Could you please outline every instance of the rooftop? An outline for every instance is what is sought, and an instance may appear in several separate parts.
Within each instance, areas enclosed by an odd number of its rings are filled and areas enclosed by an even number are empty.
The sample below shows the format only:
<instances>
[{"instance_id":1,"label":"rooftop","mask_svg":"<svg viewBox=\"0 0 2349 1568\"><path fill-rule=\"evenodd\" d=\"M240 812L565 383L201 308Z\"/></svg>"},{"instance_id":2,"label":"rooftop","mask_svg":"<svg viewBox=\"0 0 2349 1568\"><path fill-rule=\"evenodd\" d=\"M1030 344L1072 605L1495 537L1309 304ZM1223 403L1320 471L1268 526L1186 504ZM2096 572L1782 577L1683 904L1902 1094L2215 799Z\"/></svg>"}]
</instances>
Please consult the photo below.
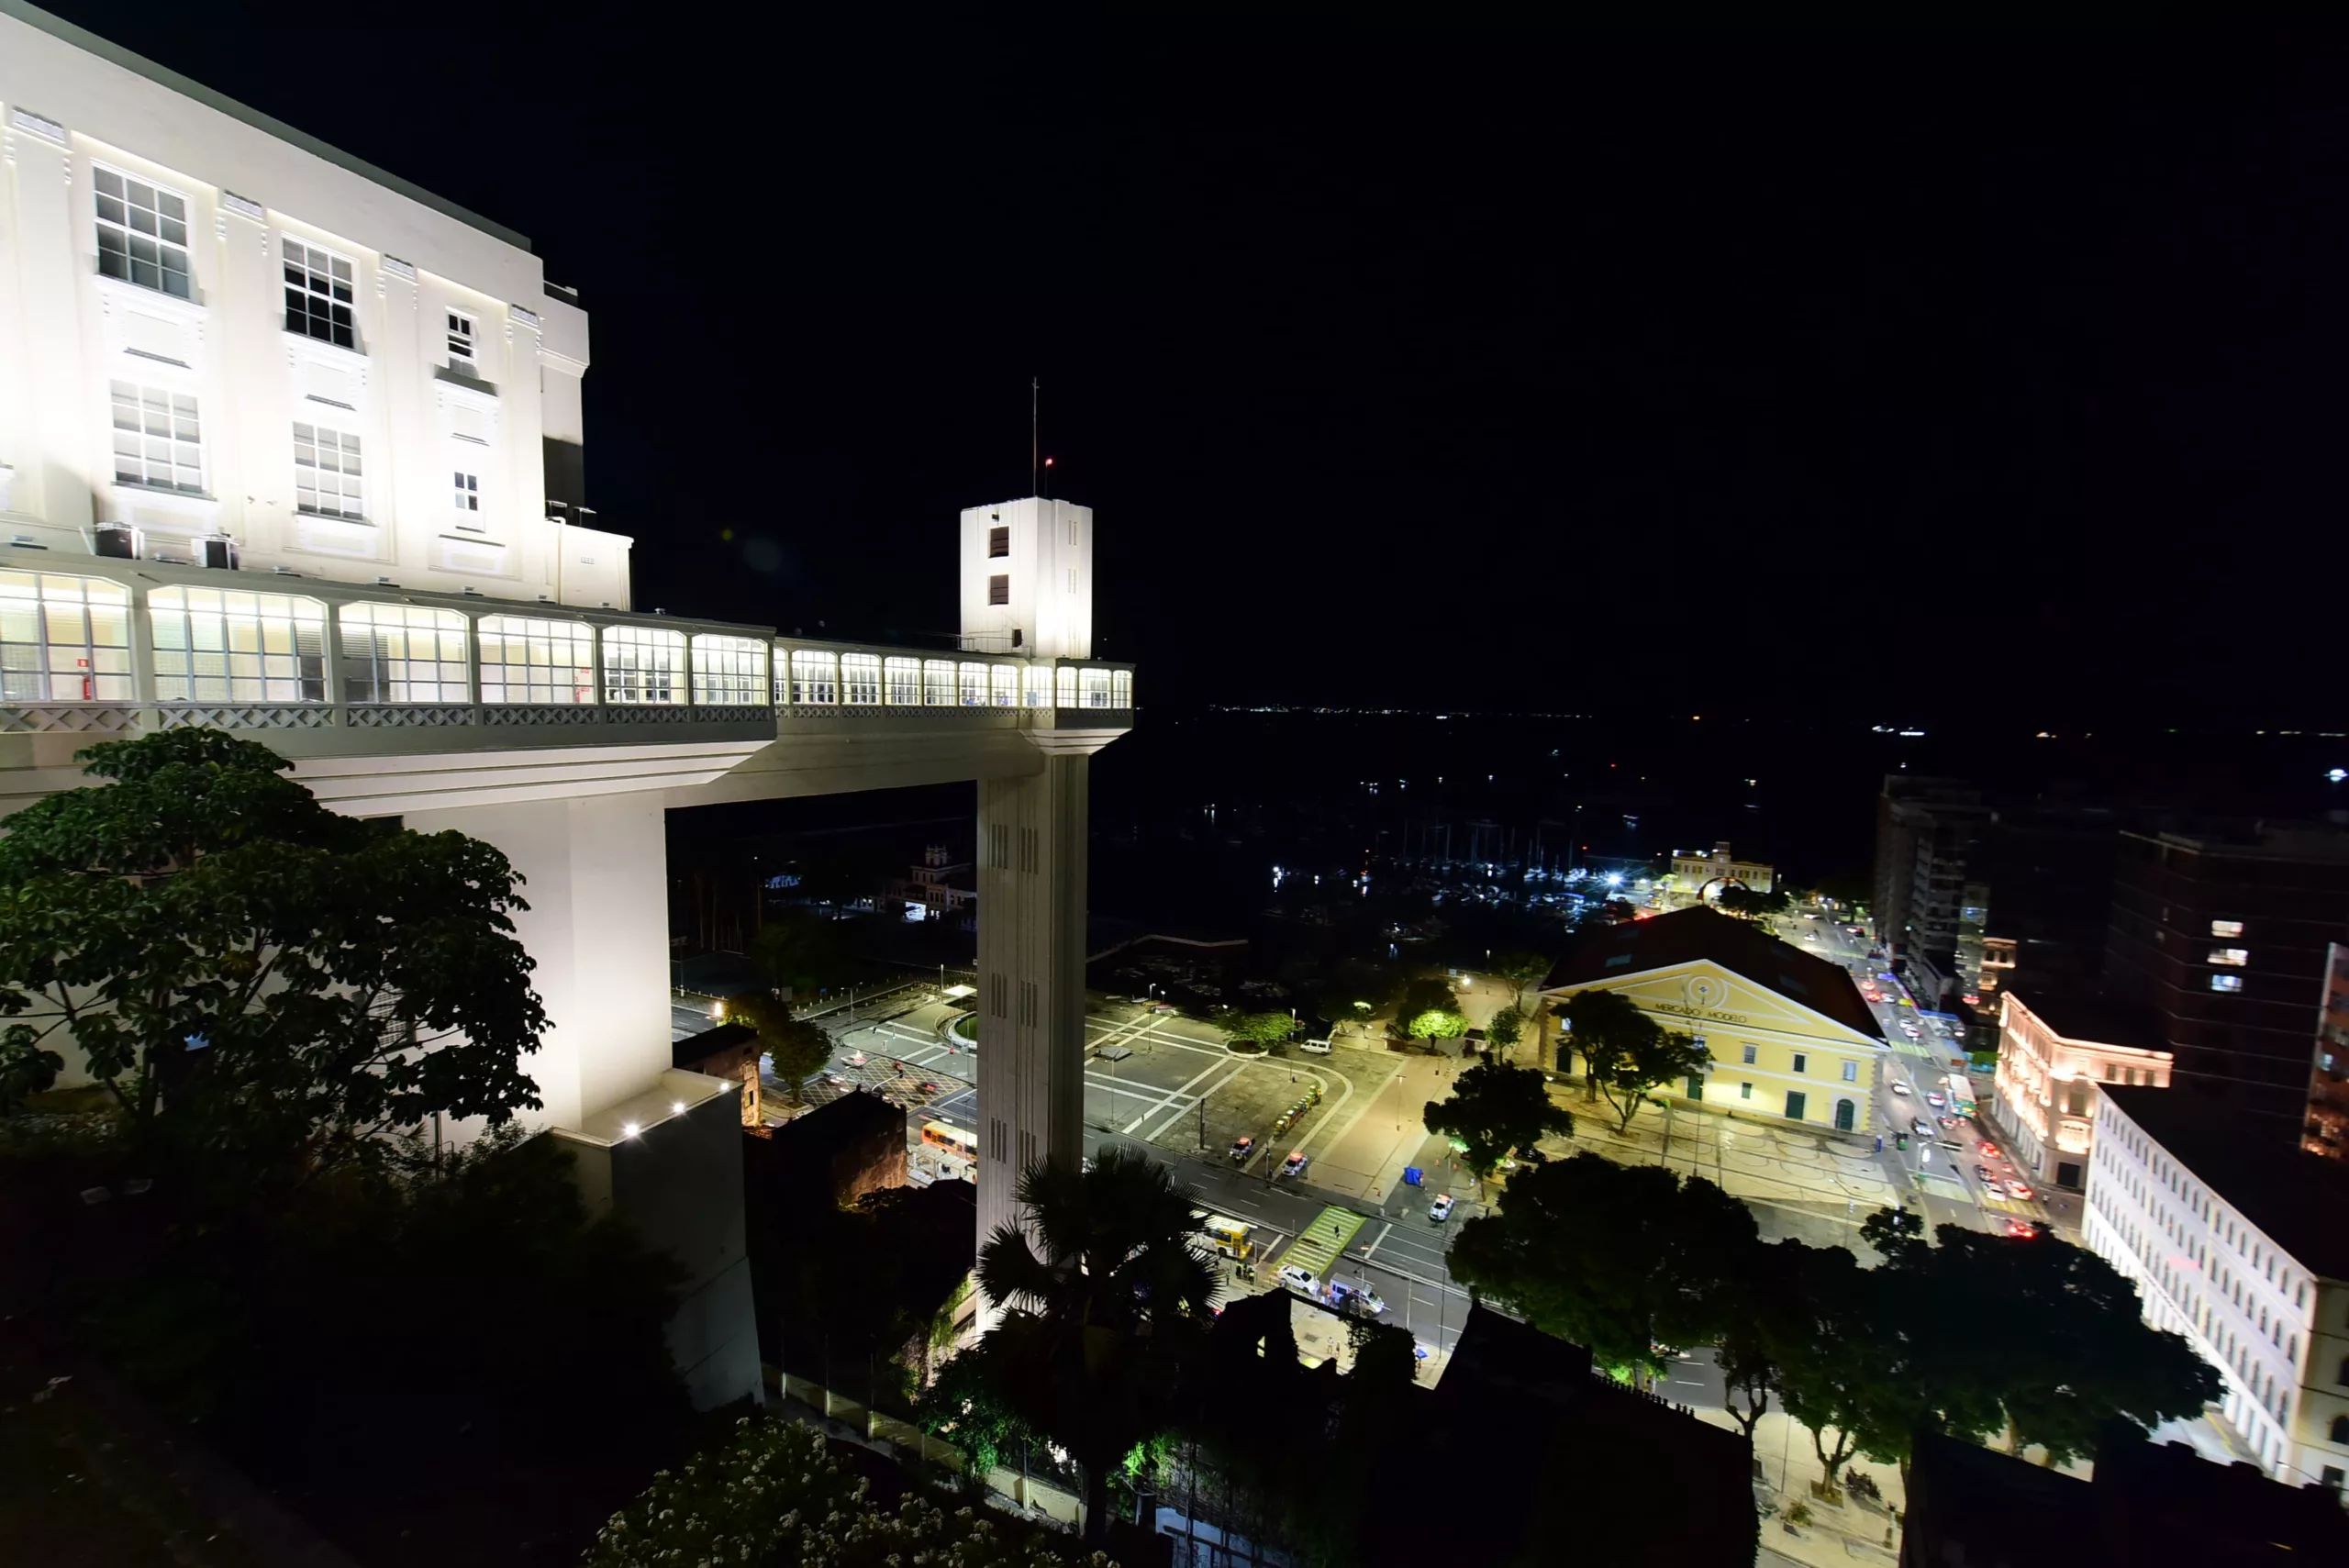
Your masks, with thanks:
<instances>
[{"instance_id":1,"label":"rooftop","mask_svg":"<svg viewBox=\"0 0 2349 1568\"><path fill-rule=\"evenodd\" d=\"M2189 853L2237 859L2255 859L2330 864L2349 862L2349 823L2334 820L2293 821L2257 820L2243 823L2208 826L2197 831L2122 832L2121 837L2154 843Z\"/></svg>"},{"instance_id":2,"label":"rooftop","mask_svg":"<svg viewBox=\"0 0 2349 1568\"><path fill-rule=\"evenodd\" d=\"M2222 1104L2188 1090L2100 1084L2102 1098L2310 1273L2334 1280L2349 1280L2349 1166L2281 1144L2266 1121L2250 1118Z\"/></svg>"},{"instance_id":3,"label":"rooftop","mask_svg":"<svg viewBox=\"0 0 2349 1568\"><path fill-rule=\"evenodd\" d=\"M2045 1023L2056 1034L2071 1041L2169 1054L2167 1045L2154 1018L2112 1004L2085 990L2052 984L2027 984L2008 986L2007 995Z\"/></svg>"},{"instance_id":4,"label":"rooftop","mask_svg":"<svg viewBox=\"0 0 2349 1568\"><path fill-rule=\"evenodd\" d=\"M1701 906L1676 912L1583 932L1542 984L1547 992L1707 960L1868 1039L1882 1041L1883 1033L1845 970L1773 937L1755 925Z\"/></svg>"}]
</instances>

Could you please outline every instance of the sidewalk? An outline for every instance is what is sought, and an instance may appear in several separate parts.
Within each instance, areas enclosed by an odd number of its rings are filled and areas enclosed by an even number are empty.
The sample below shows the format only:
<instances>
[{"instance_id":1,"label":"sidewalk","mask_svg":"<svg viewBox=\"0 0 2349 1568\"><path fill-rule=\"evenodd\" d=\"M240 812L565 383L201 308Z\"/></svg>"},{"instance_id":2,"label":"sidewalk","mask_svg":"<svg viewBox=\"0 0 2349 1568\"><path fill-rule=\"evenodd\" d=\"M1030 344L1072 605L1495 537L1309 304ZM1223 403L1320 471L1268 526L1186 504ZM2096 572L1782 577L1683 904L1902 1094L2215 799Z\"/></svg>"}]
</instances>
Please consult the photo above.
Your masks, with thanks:
<instances>
[{"instance_id":1,"label":"sidewalk","mask_svg":"<svg viewBox=\"0 0 2349 1568\"><path fill-rule=\"evenodd\" d=\"M1824 1474L1813 1451L1809 1429L1775 1409L1762 1417L1753 1440L1758 1472L1753 1489L1757 1505L1774 1509L1761 1523L1761 1547L1813 1568L1845 1568L1854 1563L1890 1566L1898 1561L1898 1534L1891 1517L1907 1506L1898 1467L1855 1459L1844 1467L1868 1474L1883 1492L1883 1507L1867 1503L1846 1489L1841 1505L1824 1503L1810 1489ZM1698 1410L1698 1418L1734 1430L1737 1424L1721 1410ZM1798 1503L1808 1508L1810 1522L1787 1530L1784 1519Z\"/></svg>"},{"instance_id":2,"label":"sidewalk","mask_svg":"<svg viewBox=\"0 0 2349 1568\"><path fill-rule=\"evenodd\" d=\"M1432 1173L1451 1159L1448 1141L1428 1134L1422 1119L1426 1104L1447 1097L1461 1063L1456 1056L1388 1052L1383 1041L1365 1044L1341 1039L1334 1049L1387 1055L1399 1068L1385 1086L1348 1112L1348 1120L1328 1141L1316 1162L1315 1185L1378 1205L1393 1202L1406 1166L1417 1165Z\"/></svg>"}]
</instances>

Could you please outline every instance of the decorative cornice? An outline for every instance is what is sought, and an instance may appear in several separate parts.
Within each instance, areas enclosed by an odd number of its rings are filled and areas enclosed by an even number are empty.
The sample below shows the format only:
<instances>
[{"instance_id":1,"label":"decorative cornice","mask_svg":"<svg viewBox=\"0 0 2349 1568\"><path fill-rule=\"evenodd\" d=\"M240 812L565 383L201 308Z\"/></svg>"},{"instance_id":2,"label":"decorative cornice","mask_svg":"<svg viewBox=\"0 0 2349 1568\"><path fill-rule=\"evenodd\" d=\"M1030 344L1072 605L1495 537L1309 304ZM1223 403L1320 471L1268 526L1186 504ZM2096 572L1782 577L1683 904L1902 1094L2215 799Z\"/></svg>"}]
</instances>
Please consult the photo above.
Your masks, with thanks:
<instances>
[{"instance_id":1,"label":"decorative cornice","mask_svg":"<svg viewBox=\"0 0 2349 1568\"><path fill-rule=\"evenodd\" d=\"M10 121L12 126L47 140L61 148L69 145L66 128L61 124L20 107L11 109Z\"/></svg>"},{"instance_id":2,"label":"decorative cornice","mask_svg":"<svg viewBox=\"0 0 2349 1568\"><path fill-rule=\"evenodd\" d=\"M224 190L221 194L221 205L228 210L255 222L266 222L266 210L263 206L246 197Z\"/></svg>"},{"instance_id":3,"label":"decorative cornice","mask_svg":"<svg viewBox=\"0 0 2349 1568\"><path fill-rule=\"evenodd\" d=\"M408 282L415 282L417 272L413 264L396 257L386 254L381 257L382 270Z\"/></svg>"},{"instance_id":4,"label":"decorative cornice","mask_svg":"<svg viewBox=\"0 0 2349 1568\"><path fill-rule=\"evenodd\" d=\"M518 305L508 305L509 319L524 324L536 330L541 327L541 319L539 315Z\"/></svg>"}]
</instances>

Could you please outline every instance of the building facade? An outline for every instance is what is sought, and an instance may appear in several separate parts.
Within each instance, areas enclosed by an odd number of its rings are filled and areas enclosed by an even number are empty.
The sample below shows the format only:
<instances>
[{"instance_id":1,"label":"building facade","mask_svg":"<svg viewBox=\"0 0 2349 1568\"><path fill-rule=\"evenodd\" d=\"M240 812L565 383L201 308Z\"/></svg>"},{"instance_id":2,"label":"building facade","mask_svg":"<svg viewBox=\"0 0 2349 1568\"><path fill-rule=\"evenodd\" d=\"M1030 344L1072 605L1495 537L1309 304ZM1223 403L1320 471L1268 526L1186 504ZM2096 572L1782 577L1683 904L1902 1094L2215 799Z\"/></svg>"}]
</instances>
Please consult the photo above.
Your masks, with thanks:
<instances>
[{"instance_id":1,"label":"building facade","mask_svg":"<svg viewBox=\"0 0 2349 1568\"><path fill-rule=\"evenodd\" d=\"M2340 1495L2349 1475L2349 1170L2279 1144L2254 1119L2201 1095L2111 1084L2101 1087L2084 1222L2084 1241L2137 1285L2149 1324L2181 1335L2222 1374L2224 1424L2266 1473L2296 1485L2315 1482Z\"/></svg>"},{"instance_id":2,"label":"building facade","mask_svg":"<svg viewBox=\"0 0 2349 1568\"><path fill-rule=\"evenodd\" d=\"M1664 902L1674 908L1717 901L1723 887L1737 885L1753 893L1767 894L1775 888L1774 868L1767 864L1735 859L1729 841L1718 841L1710 852L1674 851L1670 862L1670 880Z\"/></svg>"},{"instance_id":3,"label":"building facade","mask_svg":"<svg viewBox=\"0 0 2349 1568\"><path fill-rule=\"evenodd\" d=\"M1584 990L1618 991L1665 1029L1694 1034L1706 1047L1713 1062L1706 1077L1656 1091L1714 1109L1862 1135L1876 1132L1873 1107L1887 1042L1842 968L1807 954L1745 922L1700 906L1584 933L1538 992L1544 1004L1562 1003ZM1536 1009L1547 1043L1563 1069L1569 1069L1573 1037L1547 1004Z\"/></svg>"},{"instance_id":4,"label":"building facade","mask_svg":"<svg viewBox=\"0 0 2349 1568\"><path fill-rule=\"evenodd\" d=\"M2318 1033L2311 1065L2308 1113L2302 1145L2305 1150L2339 1161L2349 1161L2349 945L2335 942L2329 951Z\"/></svg>"},{"instance_id":5,"label":"building facade","mask_svg":"<svg viewBox=\"0 0 2349 1568\"><path fill-rule=\"evenodd\" d=\"M1873 917L1877 942L1924 1007L1944 1011L1956 995L1960 925L1965 914L1969 865L1978 857L1978 837L1989 815L1975 788L1959 780L1896 774L1886 777L1878 803Z\"/></svg>"},{"instance_id":6,"label":"building facade","mask_svg":"<svg viewBox=\"0 0 2349 1568\"><path fill-rule=\"evenodd\" d=\"M2001 998L1997 1064L1990 1111L2014 1164L2031 1173L2036 1185L2075 1192L2084 1190L2093 1149L2099 1085L2109 1083L2166 1088L2173 1062L2168 1052L2130 1041L2141 1034L2087 1004L2057 995L2040 995L2036 1006L2013 991Z\"/></svg>"},{"instance_id":7,"label":"building facade","mask_svg":"<svg viewBox=\"0 0 2349 1568\"><path fill-rule=\"evenodd\" d=\"M2349 932L2349 832L2337 825L2255 825L2235 834L2121 833L2102 984L2115 1002L2158 1017L2163 1046L2176 1054L2177 1082L2266 1121L2284 1147L2299 1147L2307 1136L2310 1043L2317 1038L2332 945Z\"/></svg>"},{"instance_id":8,"label":"building facade","mask_svg":"<svg viewBox=\"0 0 2349 1568\"><path fill-rule=\"evenodd\" d=\"M0 548L56 562L99 553L511 600L629 608L629 539L584 524L582 381L590 362L587 317L566 290L549 286L526 239L78 30L12 2L0 13Z\"/></svg>"}]
</instances>

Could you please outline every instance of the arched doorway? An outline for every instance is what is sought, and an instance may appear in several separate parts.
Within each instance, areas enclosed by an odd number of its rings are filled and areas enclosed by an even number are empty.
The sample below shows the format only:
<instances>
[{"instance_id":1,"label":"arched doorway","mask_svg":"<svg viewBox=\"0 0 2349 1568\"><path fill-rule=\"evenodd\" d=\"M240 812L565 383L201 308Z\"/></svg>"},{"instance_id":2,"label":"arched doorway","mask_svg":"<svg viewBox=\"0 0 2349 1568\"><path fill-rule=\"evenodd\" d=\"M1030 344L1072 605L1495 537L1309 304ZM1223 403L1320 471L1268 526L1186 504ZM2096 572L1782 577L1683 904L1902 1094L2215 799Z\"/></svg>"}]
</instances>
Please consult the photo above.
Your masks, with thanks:
<instances>
[{"instance_id":1,"label":"arched doorway","mask_svg":"<svg viewBox=\"0 0 2349 1568\"><path fill-rule=\"evenodd\" d=\"M1838 1098L1834 1113L1833 1125L1837 1130L1849 1132L1855 1129L1855 1104L1851 1098Z\"/></svg>"}]
</instances>

